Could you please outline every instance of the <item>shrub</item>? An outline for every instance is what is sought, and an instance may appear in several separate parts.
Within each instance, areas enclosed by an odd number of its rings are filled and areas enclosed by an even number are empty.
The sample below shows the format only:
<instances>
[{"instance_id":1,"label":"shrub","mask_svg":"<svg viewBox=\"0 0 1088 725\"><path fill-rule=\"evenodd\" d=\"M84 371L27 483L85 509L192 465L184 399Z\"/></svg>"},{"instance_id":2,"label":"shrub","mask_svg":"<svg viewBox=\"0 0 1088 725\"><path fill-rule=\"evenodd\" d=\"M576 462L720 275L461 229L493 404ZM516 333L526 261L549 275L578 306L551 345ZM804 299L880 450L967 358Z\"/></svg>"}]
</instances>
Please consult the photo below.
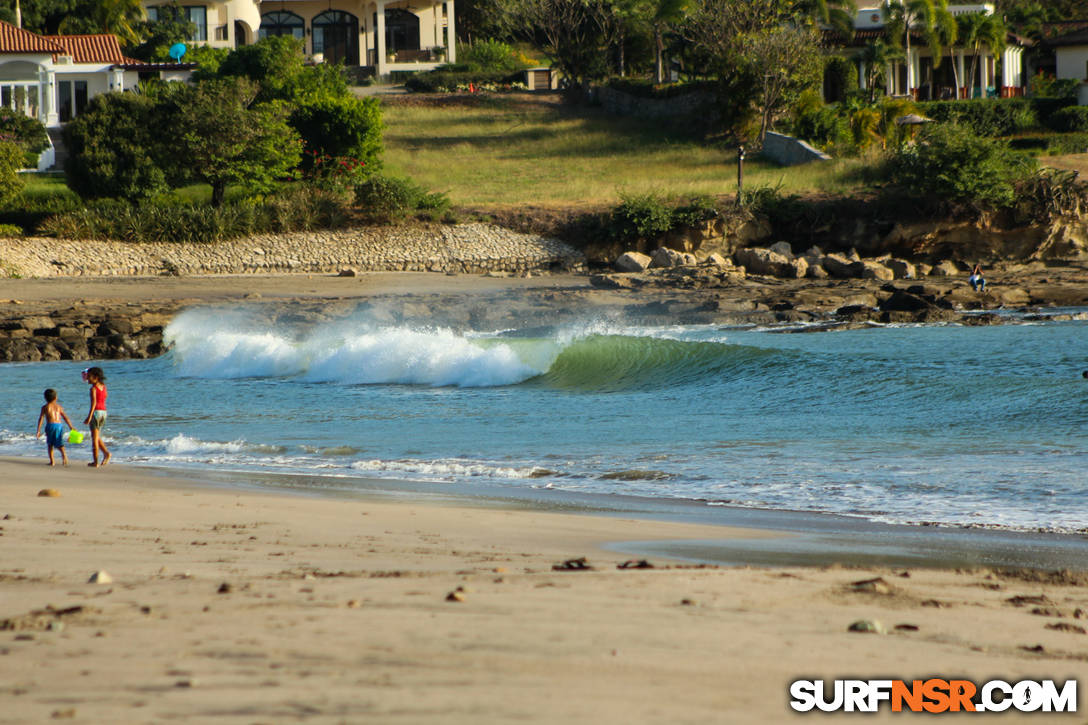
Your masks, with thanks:
<instances>
[{"instance_id":1,"label":"shrub","mask_svg":"<svg viewBox=\"0 0 1088 725\"><path fill-rule=\"evenodd\" d=\"M938 101L919 103L918 107L922 114L936 121L956 123L970 128L976 135L994 137L1007 136L1039 126L1038 114L1031 100L1023 98L1009 98L1007 99L976 99L952 101Z\"/></svg>"},{"instance_id":2,"label":"shrub","mask_svg":"<svg viewBox=\"0 0 1088 725\"><path fill-rule=\"evenodd\" d=\"M450 200L444 192L430 192L412 180L378 174L369 177L355 188L355 203L361 214L370 221L386 223L403 219L413 214L421 214L433 219L441 217L450 207Z\"/></svg>"},{"instance_id":3,"label":"shrub","mask_svg":"<svg viewBox=\"0 0 1088 725\"><path fill-rule=\"evenodd\" d=\"M22 228L13 224L0 224L0 238L20 237L24 233Z\"/></svg>"},{"instance_id":4,"label":"shrub","mask_svg":"<svg viewBox=\"0 0 1088 725\"><path fill-rule=\"evenodd\" d=\"M380 158L383 128L380 103L376 98L335 97L326 96L319 99L301 102L296 106L289 119L291 126L297 131L310 155L310 163L304 159L304 164L311 164L315 154L339 158L353 158L373 169L377 168Z\"/></svg>"},{"instance_id":5,"label":"shrub","mask_svg":"<svg viewBox=\"0 0 1088 725\"><path fill-rule=\"evenodd\" d=\"M1054 76L1039 72L1029 80L1029 93L1034 98L1070 99L1075 101L1080 81L1076 79L1058 79Z\"/></svg>"},{"instance_id":6,"label":"shrub","mask_svg":"<svg viewBox=\"0 0 1088 725\"><path fill-rule=\"evenodd\" d=\"M654 84L651 80L627 78L616 78L608 81L608 87L621 92L641 98L660 99L667 99L699 92L712 92L716 87L714 83L703 81L669 83L665 84Z\"/></svg>"},{"instance_id":7,"label":"shrub","mask_svg":"<svg viewBox=\"0 0 1088 725\"><path fill-rule=\"evenodd\" d=\"M1050 118L1048 124L1053 130L1060 132L1088 132L1088 107L1076 105L1078 106L1069 106L1056 111Z\"/></svg>"},{"instance_id":8,"label":"shrub","mask_svg":"<svg viewBox=\"0 0 1088 725\"><path fill-rule=\"evenodd\" d=\"M23 188L23 179L19 176L18 171L23 168L25 160L25 152L19 145L11 141L0 140L0 203L6 203L16 197Z\"/></svg>"},{"instance_id":9,"label":"shrub","mask_svg":"<svg viewBox=\"0 0 1088 725\"><path fill-rule=\"evenodd\" d=\"M509 73L521 67L514 50L510 45L495 39L478 40L472 44L458 48L458 57L463 65L470 71L504 72Z\"/></svg>"},{"instance_id":10,"label":"shrub","mask_svg":"<svg viewBox=\"0 0 1088 725\"><path fill-rule=\"evenodd\" d=\"M332 193L301 187L296 187L271 196L263 202L245 201L226 203L218 207L205 204L186 204L167 199L131 204L115 200L99 200L50 217L41 226L41 233L62 238L85 239L111 239L133 242L186 242L211 243L254 234L335 228L345 225L349 218L349 210L341 197Z\"/></svg>"},{"instance_id":11,"label":"shrub","mask_svg":"<svg viewBox=\"0 0 1088 725\"><path fill-rule=\"evenodd\" d=\"M901 148L892 161L890 169L893 180L908 191L916 195L972 205L977 207L1008 208L1015 202L1015 184L1033 173L1035 162L1031 157L1012 151L1006 142L977 135L966 128L943 124L932 124L922 131L916 144Z\"/></svg>"},{"instance_id":12,"label":"shrub","mask_svg":"<svg viewBox=\"0 0 1088 725\"><path fill-rule=\"evenodd\" d=\"M469 85L499 88L512 85L518 81L516 77L507 72L483 71L454 71L439 69L431 72L414 74L405 81L405 85L408 90L415 92L429 93L434 92L453 92L467 89Z\"/></svg>"},{"instance_id":13,"label":"shrub","mask_svg":"<svg viewBox=\"0 0 1088 725\"><path fill-rule=\"evenodd\" d=\"M714 200L706 196L696 196L686 200L666 200L652 194L623 197L622 202L611 210L608 223L609 236L618 242L639 239L653 239L675 230L695 227L719 215Z\"/></svg>"},{"instance_id":14,"label":"shrub","mask_svg":"<svg viewBox=\"0 0 1088 725\"><path fill-rule=\"evenodd\" d=\"M168 126L159 122L158 104L150 96L136 93L108 93L96 96L82 113L64 128L64 138L68 153L65 168L69 187L85 198L117 197L131 200L150 197L166 188L166 178L159 162L160 144L157 129Z\"/></svg>"},{"instance_id":15,"label":"shrub","mask_svg":"<svg viewBox=\"0 0 1088 725\"><path fill-rule=\"evenodd\" d=\"M0 139L7 139L17 144L23 149L25 157L24 168L36 168L38 156L51 145L44 125L39 121L5 107L0 109Z\"/></svg>"}]
</instances>

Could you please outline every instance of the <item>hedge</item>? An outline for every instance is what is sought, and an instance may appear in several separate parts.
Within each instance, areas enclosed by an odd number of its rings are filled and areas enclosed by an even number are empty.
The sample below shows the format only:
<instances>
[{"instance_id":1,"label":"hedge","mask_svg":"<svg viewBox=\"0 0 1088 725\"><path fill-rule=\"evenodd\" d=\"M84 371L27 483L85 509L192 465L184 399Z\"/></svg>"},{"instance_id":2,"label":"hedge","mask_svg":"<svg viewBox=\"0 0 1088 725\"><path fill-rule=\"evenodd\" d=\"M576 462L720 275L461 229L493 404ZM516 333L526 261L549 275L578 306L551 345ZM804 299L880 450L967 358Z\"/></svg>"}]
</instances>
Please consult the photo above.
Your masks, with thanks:
<instances>
[{"instance_id":1,"label":"hedge","mask_svg":"<svg viewBox=\"0 0 1088 725\"><path fill-rule=\"evenodd\" d=\"M639 79L612 79L606 84L610 88L636 97L652 99L667 99L682 96L701 91L710 91L715 89L715 84L708 82L673 83L656 85L651 80Z\"/></svg>"},{"instance_id":2,"label":"hedge","mask_svg":"<svg viewBox=\"0 0 1088 725\"><path fill-rule=\"evenodd\" d=\"M469 86L500 85L517 82L520 74L510 74L509 72L461 71L436 70L436 71L415 74L408 78L405 85L408 90L415 92L427 93L456 91L460 88Z\"/></svg>"},{"instance_id":3,"label":"hedge","mask_svg":"<svg viewBox=\"0 0 1088 725\"><path fill-rule=\"evenodd\" d=\"M1066 133L1073 132L1088 132L1088 107L1084 106L1069 106L1058 111L1051 116L1048 124L1053 130Z\"/></svg>"}]
</instances>

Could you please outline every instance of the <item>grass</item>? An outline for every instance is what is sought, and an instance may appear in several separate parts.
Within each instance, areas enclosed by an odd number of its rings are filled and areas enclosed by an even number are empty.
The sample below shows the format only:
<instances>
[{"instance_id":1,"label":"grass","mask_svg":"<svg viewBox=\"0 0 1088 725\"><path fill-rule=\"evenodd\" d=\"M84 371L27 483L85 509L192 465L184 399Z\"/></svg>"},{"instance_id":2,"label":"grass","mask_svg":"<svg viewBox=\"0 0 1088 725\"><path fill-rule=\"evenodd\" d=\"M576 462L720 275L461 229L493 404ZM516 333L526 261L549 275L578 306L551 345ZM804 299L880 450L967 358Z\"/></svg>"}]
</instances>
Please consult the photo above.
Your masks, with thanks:
<instances>
[{"instance_id":1,"label":"grass","mask_svg":"<svg viewBox=\"0 0 1088 725\"><path fill-rule=\"evenodd\" d=\"M612 117L594 108L574 107L501 96L486 98L474 104L386 103L385 164L390 173L408 176L429 188L448 192L455 205L504 207L527 204L586 206L616 203L624 195L654 193L668 197L694 194L731 195L736 193L736 150L663 131L662 126L633 119ZM848 160L785 169L765 160L750 158L745 164L745 187L780 186L783 192L846 192L858 188L856 171L861 162Z\"/></svg>"},{"instance_id":2,"label":"grass","mask_svg":"<svg viewBox=\"0 0 1088 725\"><path fill-rule=\"evenodd\" d=\"M24 182L23 196L33 199L44 199L48 197L70 197L77 200L77 195L66 186L64 172L32 172L20 175Z\"/></svg>"}]
</instances>

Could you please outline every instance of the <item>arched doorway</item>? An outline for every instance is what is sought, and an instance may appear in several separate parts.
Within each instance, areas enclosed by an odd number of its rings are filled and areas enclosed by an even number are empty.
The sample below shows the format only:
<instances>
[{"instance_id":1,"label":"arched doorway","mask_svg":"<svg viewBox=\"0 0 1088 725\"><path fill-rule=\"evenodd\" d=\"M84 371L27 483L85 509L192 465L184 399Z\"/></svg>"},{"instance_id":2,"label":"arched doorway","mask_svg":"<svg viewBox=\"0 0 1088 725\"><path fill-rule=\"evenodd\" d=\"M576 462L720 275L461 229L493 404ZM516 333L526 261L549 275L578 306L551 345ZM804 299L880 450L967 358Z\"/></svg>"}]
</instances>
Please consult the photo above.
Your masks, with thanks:
<instances>
[{"instance_id":1,"label":"arched doorway","mask_svg":"<svg viewBox=\"0 0 1088 725\"><path fill-rule=\"evenodd\" d=\"M240 47L246 45L250 42L250 35L248 27L243 21L235 20L234 23L234 32L235 46Z\"/></svg>"},{"instance_id":2,"label":"arched doorway","mask_svg":"<svg viewBox=\"0 0 1088 725\"><path fill-rule=\"evenodd\" d=\"M285 11L276 11L261 15L261 25L259 31L259 38L282 36L289 36L300 40L304 38L305 31L303 18L291 12Z\"/></svg>"},{"instance_id":3,"label":"arched doorway","mask_svg":"<svg viewBox=\"0 0 1088 725\"><path fill-rule=\"evenodd\" d=\"M314 17L312 22L313 44L313 54L322 53L326 63L342 63L346 65L359 65L358 34L358 21L355 16L345 12L331 10Z\"/></svg>"},{"instance_id":4,"label":"arched doorway","mask_svg":"<svg viewBox=\"0 0 1088 725\"><path fill-rule=\"evenodd\" d=\"M420 50L420 26L419 17L403 8L385 9L386 47L388 53L406 50L416 51Z\"/></svg>"}]
</instances>

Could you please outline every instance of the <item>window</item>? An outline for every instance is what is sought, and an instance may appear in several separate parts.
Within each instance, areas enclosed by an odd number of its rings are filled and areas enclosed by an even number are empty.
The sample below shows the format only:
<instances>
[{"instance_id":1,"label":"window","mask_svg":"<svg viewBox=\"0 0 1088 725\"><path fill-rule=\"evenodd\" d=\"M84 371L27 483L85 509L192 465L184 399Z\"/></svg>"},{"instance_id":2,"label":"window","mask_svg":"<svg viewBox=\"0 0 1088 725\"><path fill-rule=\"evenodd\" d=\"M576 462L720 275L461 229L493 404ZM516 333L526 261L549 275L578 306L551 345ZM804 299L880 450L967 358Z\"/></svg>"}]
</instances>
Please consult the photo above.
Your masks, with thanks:
<instances>
[{"instance_id":1,"label":"window","mask_svg":"<svg viewBox=\"0 0 1088 725\"><path fill-rule=\"evenodd\" d=\"M304 22L302 18L294 13L285 11L277 11L262 15L259 31L259 38L282 36L290 36L301 40L304 36Z\"/></svg>"},{"instance_id":2,"label":"window","mask_svg":"<svg viewBox=\"0 0 1088 725\"><path fill-rule=\"evenodd\" d=\"M159 16L159 7L147 7L146 10L147 18L149 22L156 22L160 19Z\"/></svg>"},{"instance_id":3,"label":"window","mask_svg":"<svg viewBox=\"0 0 1088 725\"><path fill-rule=\"evenodd\" d=\"M184 8L186 19L196 27L193 35L190 39L194 41L205 41L208 39L207 24L207 8L204 6L185 6Z\"/></svg>"},{"instance_id":4,"label":"window","mask_svg":"<svg viewBox=\"0 0 1088 725\"><path fill-rule=\"evenodd\" d=\"M345 12L331 10L312 18L313 54L323 54L325 63L342 63L346 65L359 65L358 44L358 22L355 16Z\"/></svg>"}]
</instances>

